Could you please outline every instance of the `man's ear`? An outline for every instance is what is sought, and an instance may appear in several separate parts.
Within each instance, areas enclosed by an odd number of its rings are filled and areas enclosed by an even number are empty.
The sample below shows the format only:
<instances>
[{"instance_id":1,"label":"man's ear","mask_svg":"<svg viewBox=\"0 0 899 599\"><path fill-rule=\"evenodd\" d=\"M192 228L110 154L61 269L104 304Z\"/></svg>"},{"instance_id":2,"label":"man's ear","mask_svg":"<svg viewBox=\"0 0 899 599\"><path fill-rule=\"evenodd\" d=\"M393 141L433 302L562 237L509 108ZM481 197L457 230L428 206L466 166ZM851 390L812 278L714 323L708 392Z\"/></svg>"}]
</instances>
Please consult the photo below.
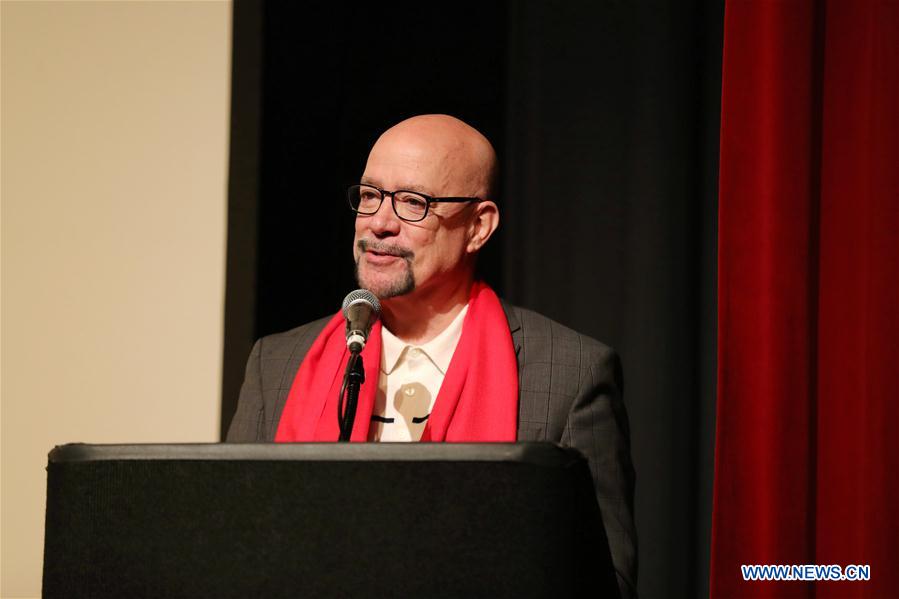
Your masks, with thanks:
<instances>
[{"instance_id":1,"label":"man's ear","mask_svg":"<svg viewBox=\"0 0 899 599\"><path fill-rule=\"evenodd\" d=\"M480 202L475 205L475 210L469 225L468 236L469 240L465 250L469 253L477 253L487 242L499 225L499 213L497 205L493 202L488 200Z\"/></svg>"}]
</instances>

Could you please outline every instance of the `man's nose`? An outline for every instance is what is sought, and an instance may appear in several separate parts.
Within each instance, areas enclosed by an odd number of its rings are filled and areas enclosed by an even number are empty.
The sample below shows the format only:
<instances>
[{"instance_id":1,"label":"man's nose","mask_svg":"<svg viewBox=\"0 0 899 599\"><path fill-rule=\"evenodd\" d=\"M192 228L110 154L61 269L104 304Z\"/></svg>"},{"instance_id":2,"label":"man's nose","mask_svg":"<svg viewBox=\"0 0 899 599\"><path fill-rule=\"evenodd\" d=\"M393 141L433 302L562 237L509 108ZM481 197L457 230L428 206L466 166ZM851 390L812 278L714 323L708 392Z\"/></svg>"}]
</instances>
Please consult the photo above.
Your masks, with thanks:
<instances>
[{"instance_id":1,"label":"man's nose","mask_svg":"<svg viewBox=\"0 0 899 599\"><path fill-rule=\"evenodd\" d=\"M386 237L399 234L401 223L393 208L391 196L385 196L377 212L369 217L370 221L369 226L373 233L378 237Z\"/></svg>"}]
</instances>

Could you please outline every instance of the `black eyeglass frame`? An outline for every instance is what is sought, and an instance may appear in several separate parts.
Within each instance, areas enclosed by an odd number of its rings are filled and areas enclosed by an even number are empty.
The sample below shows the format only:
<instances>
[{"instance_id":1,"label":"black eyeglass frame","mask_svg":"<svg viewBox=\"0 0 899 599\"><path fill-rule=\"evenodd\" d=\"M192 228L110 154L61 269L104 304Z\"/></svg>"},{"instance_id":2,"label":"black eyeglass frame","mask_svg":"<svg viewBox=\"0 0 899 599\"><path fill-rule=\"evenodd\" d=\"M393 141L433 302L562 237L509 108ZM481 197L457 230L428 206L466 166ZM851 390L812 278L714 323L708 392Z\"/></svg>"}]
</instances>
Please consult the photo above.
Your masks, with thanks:
<instances>
[{"instance_id":1,"label":"black eyeglass frame","mask_svg":"<svg viewBox=\"0 0 899 599\"><path fill-rule=\"evenodd\" d=\"M348 186L347 191L347 200L352 211L360 215L368 216L376 214L380 209L386 196L390 196L392 208L397 217L406 222L419 222L425 219L429 212L432 203L460 203L483 202L483 199L474 197L432 197L419 191L405 190L386 191L376 186L369 184L356 184ZM397 193L410 193L425 199L426 205L423 215L419 218L414 220L401 216L397 210L395 196ZM370 188L378 191L380 195L380 201L377 208L373 211L360 211L352 206L351 194L353 189L363 187Z\"/></svg>"}]
</instances>

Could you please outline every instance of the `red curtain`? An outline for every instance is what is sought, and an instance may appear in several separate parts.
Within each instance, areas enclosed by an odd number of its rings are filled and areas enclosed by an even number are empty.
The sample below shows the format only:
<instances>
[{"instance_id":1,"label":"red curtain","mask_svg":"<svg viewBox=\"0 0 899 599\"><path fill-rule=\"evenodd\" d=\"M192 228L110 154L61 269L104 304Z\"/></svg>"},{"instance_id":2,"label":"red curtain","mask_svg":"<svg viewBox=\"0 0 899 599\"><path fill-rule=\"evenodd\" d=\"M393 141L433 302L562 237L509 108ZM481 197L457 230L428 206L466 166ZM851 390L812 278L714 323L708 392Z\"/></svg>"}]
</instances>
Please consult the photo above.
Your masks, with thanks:
<instances>
[{"instance_id":1,"label":"red curtain","mask_svg":"<svg viewBox=\"0 0 899 599\"><path fill-rule=\"evenodd\" d=\"M899 597L899 257L899 2L892 0L729 1L725 10L719 213L719 291L718 402L711 577L712 597ZM739 566L746 564L870 564L869 582L746 582Z\"/></svg>"}]
</instances>

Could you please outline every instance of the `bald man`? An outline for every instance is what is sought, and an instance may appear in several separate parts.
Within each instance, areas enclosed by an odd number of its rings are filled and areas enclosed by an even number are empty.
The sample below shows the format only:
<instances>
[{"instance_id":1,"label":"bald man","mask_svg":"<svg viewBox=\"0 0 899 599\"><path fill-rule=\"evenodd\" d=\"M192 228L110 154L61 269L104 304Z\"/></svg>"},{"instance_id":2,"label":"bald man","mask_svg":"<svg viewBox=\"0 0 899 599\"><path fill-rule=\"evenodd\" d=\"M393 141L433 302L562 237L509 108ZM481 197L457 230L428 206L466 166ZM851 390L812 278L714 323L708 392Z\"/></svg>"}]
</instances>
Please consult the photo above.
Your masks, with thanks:
<instances>
[{"instance_id":1,"label":"bald man","mask_svg":"<svg viewBox=\"0 0 899 599\"><path fill-rule=\"evenodd\" d=\"M628 423L622 400L621 367L612 349L534 312L502 302L487 285L475 278L475 257L499 226L499 211L494 199L498 163L493 147L484 136L464 122L446 115L422 115L405 120L386 131L373 146L359 184L348 188L348 204L356 212L354 248L357 282L380 298L383 318L374 326L363 353L367 380L378 382L362 386L352 441L552 441L581 450L588 458L623 598L633 596L636 583L636 536L633 520L634 473L630 457ZM260 339L252 350L236 413L227 436L228 441L335 441L338 437L335 406L346 358L343 317L336 314L279 334Z\"/></svg>"}]
</instances>

